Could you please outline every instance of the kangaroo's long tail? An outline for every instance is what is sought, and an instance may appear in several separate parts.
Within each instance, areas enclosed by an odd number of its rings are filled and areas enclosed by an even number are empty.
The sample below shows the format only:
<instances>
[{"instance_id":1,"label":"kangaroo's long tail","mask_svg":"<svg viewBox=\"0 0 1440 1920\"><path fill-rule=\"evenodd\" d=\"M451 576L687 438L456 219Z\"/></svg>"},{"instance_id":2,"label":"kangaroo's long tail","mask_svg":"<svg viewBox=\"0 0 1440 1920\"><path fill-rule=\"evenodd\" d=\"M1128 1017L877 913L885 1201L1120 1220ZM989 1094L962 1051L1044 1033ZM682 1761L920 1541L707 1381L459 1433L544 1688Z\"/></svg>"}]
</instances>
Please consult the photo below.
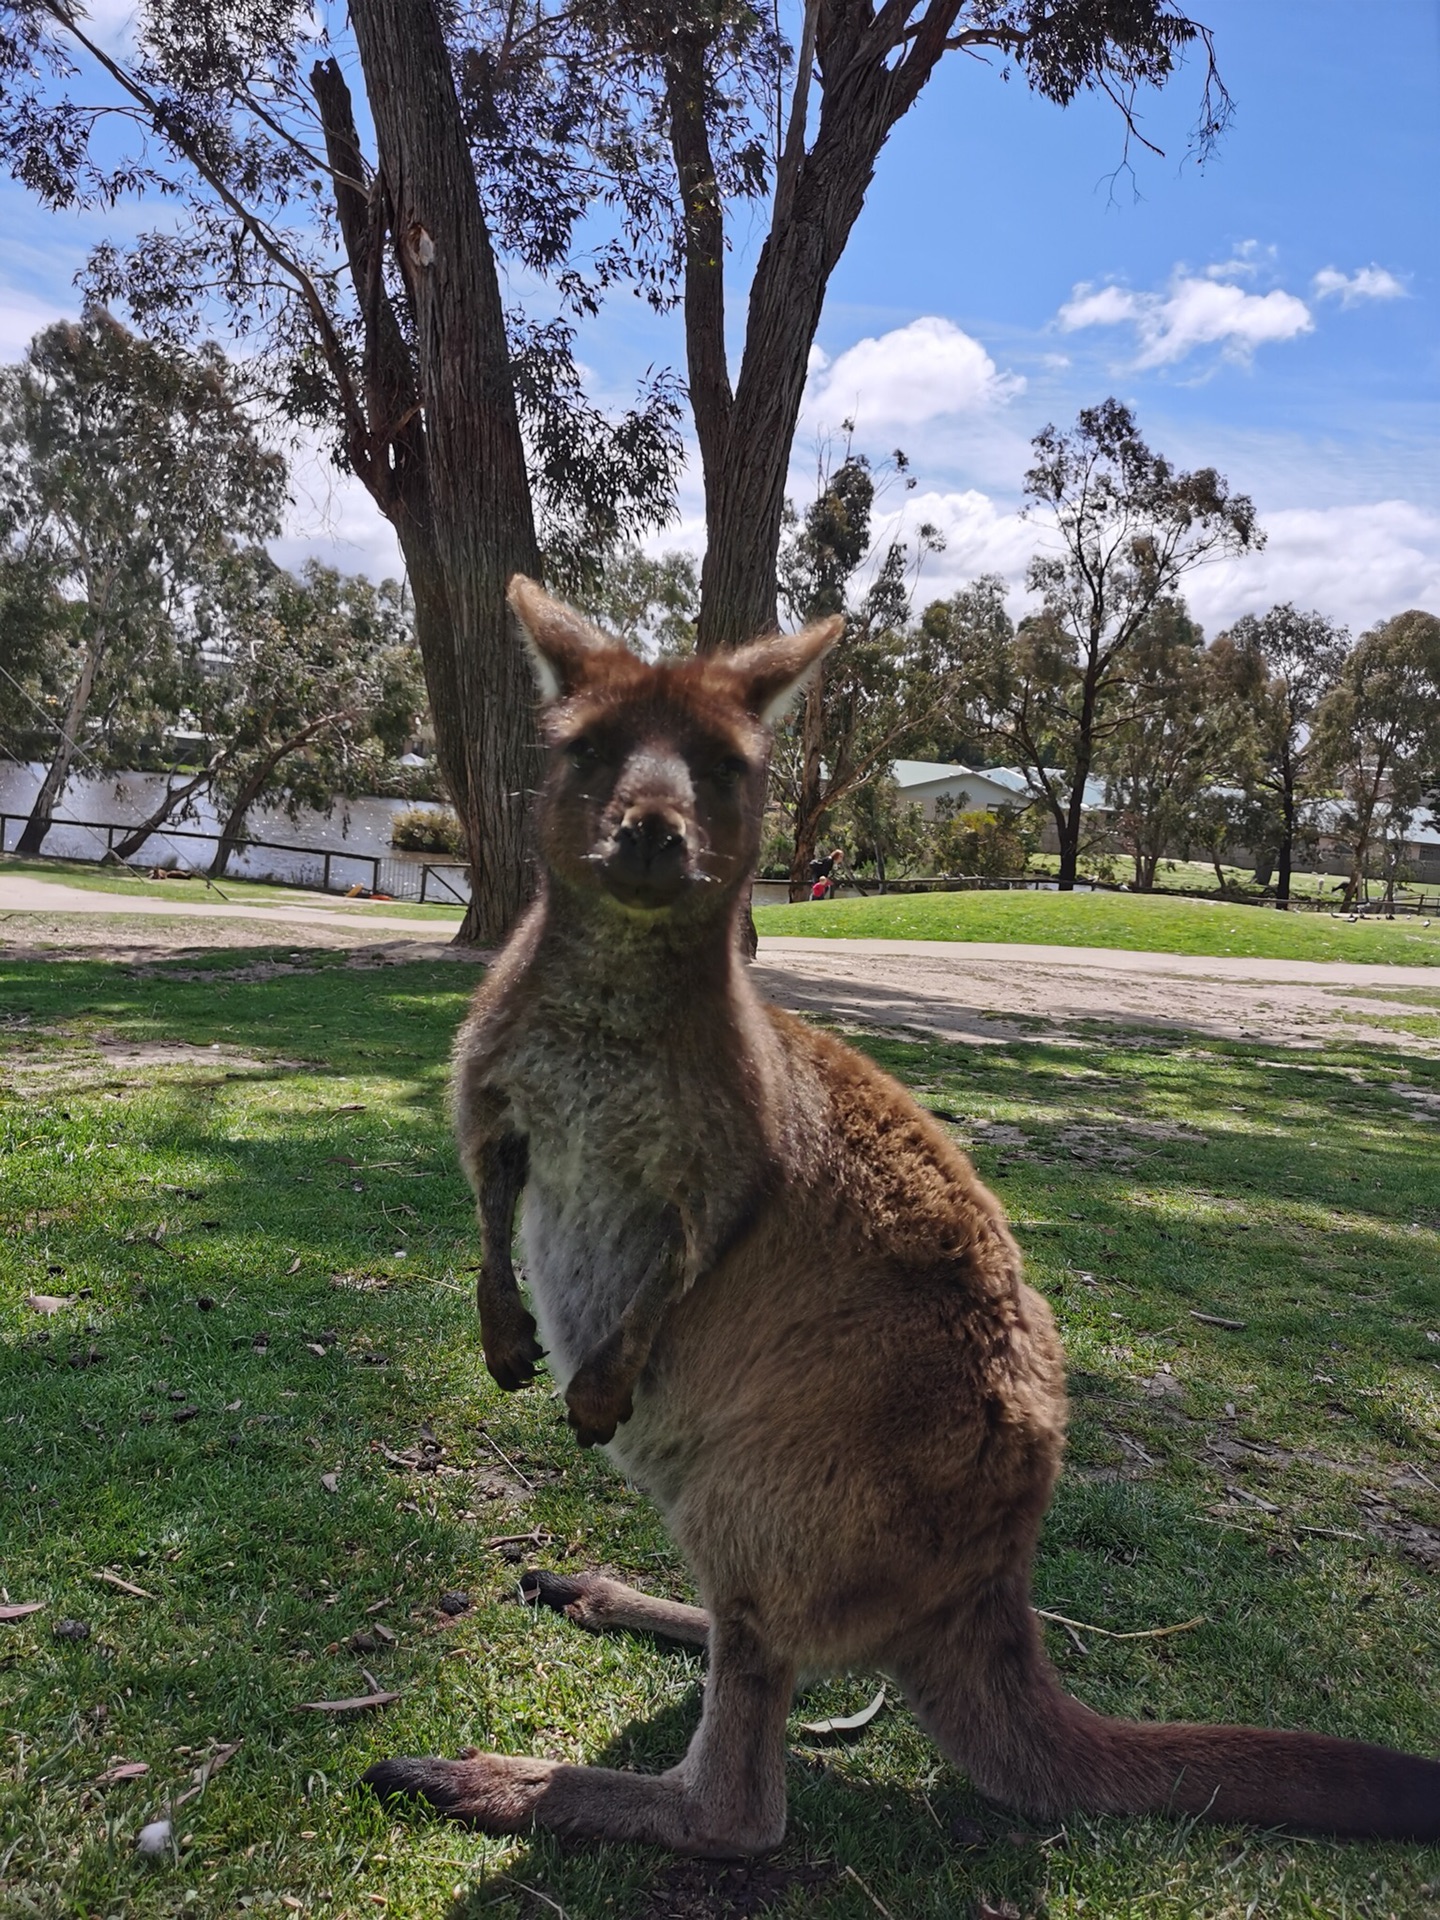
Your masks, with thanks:
<instances>
[{"instance_id":1,"label":"kangaroo's long tail","mask_svg":"<svg viewBox=\"0 0 1440 1920\"><path fill-rule=\"evenodd\" d=\"M1440 1762L1369 1744L1313 1734L1246 1727L1143 1723L1105 1719L1064 1693L1047 1659L1026 1591L1017 1583L988 1591L977 1603L934 1621L922 1644L917 1635L894 1653L891 1663L922 1723L940 1748L989 1796L1040 1819L1072 1812L1119 1813L1175 1812L1228 1822L1289 1826L1352 1838L1440 1841Z\"/></svg>"}]
</instances>

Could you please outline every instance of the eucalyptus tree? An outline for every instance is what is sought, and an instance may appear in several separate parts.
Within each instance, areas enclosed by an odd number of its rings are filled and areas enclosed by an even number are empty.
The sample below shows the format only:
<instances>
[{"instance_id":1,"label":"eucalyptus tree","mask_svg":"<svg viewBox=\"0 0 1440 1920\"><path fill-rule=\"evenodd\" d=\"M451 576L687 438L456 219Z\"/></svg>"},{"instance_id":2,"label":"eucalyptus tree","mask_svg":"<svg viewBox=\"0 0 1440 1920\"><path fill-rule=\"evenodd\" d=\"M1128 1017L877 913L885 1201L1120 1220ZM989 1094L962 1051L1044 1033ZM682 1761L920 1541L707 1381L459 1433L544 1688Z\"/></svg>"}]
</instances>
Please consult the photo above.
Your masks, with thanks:
<instances>
[{"instance_id":1,"label":"eucalyptus tree","mask_svg":"<svg viewBox=\"0 0 1440 1920\"><path fill-rule=\"evenodd\" d=\"M1326 783L1338 794L1338 839L1348 848L1350 863L1343 896L1347 908L1358 899L1375 847L1383 850L1387 897L1393 897L1400 851L1415 813L1440 786L1440 616L1411 609L1373 627L1360 637L1314 714L1315 754Z\"/></svg>"},{"instance_id":2,"label":"eucalyptus tree","mask_svg":"<svg viewBox=\"0 0 1440 1920\"><path fill-rule=\"evenodd\" d=\"M796 44L786 44L778 8L721 0L678 6L663 0L541 0L556 41L623 79L632 92L633 143L665 188L660 204L675 209L689 399L701 461L707 527L699 634L701 650L742 643L773 624L776 608L775 561L783 523L786 476L809 363L830 278L844 253L886 143L947 57L967 57L999 79L1017 75L1037 94L1063 107L1085 91L1106 94L1122 113L1126 143L1140 137L1133 110L1139 88L1164 85L1188 52L1201 53L1205 71L1195 141L1202 156L1224 128L1231 105L1216 70L1210 30L1163 0L808 0L794 9ZM748 286L738 285L730 241L767 197L770 217ZM726 313L744 305L743 349L732 369ZM963 228L946 222L937 200L936 222L947 245L963 244Z\"/></svg>"},{"instance_id":3,"label":"eucalyptus tree","mask_svg":"<svg viewBox=\"0 0 1440 1920\"><path fill-rule=\"evenodd\" d=\"M186 597L226 543L236 536L258 539L275 531L286 488L285 464L261 442L228 362L214 345L190 353L138 340L101 308L89 307L80 323L58 323L36 335L22 364L0 371L0 529L74 606L54 671L63 686L47 756L49 762L16 850L40 852L93 718L139 701L153 704L167 677L175 690L182 676L176 654Z\"/></svg>"},{"instance_id":4,"label":"eucalyptus tree","mask_svg":"<svg viewBox=\"0 0 1440 1920\"><path fill-rule=\"evenodd\" d=\"M1313 722L1317 708L1338 679L1349 643L1346 630L1317 612L1302 612L1286 602L1260 616L1246 615L1214 642L1211 651L1219 679L1244 712L1249 750L1240 775L1255 804L1252 810L1258 853L1276 866L1276 906L1288 910L1296 842L1304 838L1305 801L1313 793L1317 759Z\"/></svg>"},{"instance_id":5,"label":"eucalyptus tree","mask_svg":"<svg viewBox=\"0 0 1440 1920\"><path fill-rule=\"evenodd\" d=\"M1183 473L1146 445L1128 408L1112 398L1080 413L1074 429L1047 427L1034 438L1035 464L1024 478L1027 507L1046 540L1029 565L1026 583L1041 605L1007 640L1002 630L981 631L968 663L980 723L990 739L1026 771L1035 796L1054 820L1059 848L1058 884L1064 891L1074 887L1088 787L1105 744L1122 726L1134 726L1147 701L1165 698L1159 686L1146 689L1131 674L1135 651L1162 607L1177 597L1182 579L1208 560L1254 551L1264 543L1251 501L1210 468Z\"/></svg>"}]
</instances>

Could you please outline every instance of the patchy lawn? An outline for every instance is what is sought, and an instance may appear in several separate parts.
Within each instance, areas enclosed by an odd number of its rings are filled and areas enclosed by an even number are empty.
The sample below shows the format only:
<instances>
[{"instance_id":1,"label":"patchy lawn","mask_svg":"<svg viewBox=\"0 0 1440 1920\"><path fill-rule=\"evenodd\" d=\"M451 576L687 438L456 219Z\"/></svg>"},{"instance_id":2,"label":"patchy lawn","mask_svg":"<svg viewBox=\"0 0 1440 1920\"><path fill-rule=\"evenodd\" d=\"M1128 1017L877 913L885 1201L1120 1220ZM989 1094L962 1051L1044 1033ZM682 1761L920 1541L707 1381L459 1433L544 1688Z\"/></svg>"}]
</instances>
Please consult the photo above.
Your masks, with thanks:
<instances>
[{"instance_id":1,"label":"patchy lawn","mask_svg":"<svg viewBox=\"0 0 1440 1920\"><path fill-rule=\"evenodd\" d=\"M315 1915L617 1920L761 1914L946 1920L973 1913L1181 1917L1423 1915L1440 1910L1440 1849L1342 1846L1156 1821L1095 1820L1034 1831L982 1805L893 1702L847 1746L820 1740L800 1722L859 1707L878 1683L862 1673L815 1688L791 1720L791 1834L778 1857L753 1870L677 1864L645 1850L486 1840L421 1816L394 1820L350 1786L374 1757L482 1744L656 1768L679 1755L698 1711L699 1661L641 1640L591 1638L515 1600L522 1565L608 1566L657 1591L684 1596L686 1574L647 1510L596 1457L577 1453L546 1390L501 1397L483 1374L469 1296L476 1241L443 1113L444 1060L473 970L457 963L366 965L318 955L278 976L254 950L150 967L0 963L4 1094L0 1101L0 1604L43 1609L0 1625L0 1911L11 1916ZM1191 1632L1127 1642L1051 1625L1052 1654L1077 1695L1112 1713L1288 1722L1440 1752L1440 1064L1384 1047L1309 1052L1098 1031L981 1048L858 1037L952 1125L1010 1208L1035 1278L1056 1304L1073 1366L1073 1449L1038 1567L1040 1605L1118 1633L1204 1618ZM135 1856L140 1827L170 1815L173 1844L152 1863ZM303 1708L378 1692L393 1703L341 1714Z\"/></svg>"},{"instance_id":2,"label":"patchy lawn","mask_svg":"<svg viewBox=\"0 0 1440 1920\"><path fill-rule=\"evenodd\" d=\"M1031 890L1011 892L985 891L858 897L846 894L834 901L758 908L754 917L760 935L1034 943L1202 955L1440 966L1440 920L1433 927L1413 918L1354 922L1311 911L1279 912L1217 901L1118 893L1060 893Z\"/></svg>"}]
</instances>

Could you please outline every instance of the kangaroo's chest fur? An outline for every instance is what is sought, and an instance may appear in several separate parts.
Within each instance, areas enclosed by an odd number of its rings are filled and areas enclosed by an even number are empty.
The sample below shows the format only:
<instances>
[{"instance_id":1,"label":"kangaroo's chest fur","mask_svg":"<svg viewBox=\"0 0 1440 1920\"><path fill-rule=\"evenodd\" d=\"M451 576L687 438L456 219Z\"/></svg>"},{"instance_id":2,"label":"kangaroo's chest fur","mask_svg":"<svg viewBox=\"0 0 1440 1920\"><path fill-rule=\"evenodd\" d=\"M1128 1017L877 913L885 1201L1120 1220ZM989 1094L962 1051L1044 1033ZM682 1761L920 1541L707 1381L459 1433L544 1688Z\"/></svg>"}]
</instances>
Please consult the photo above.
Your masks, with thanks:
<instances>
[{"instance_id":1,"label":"kangaroo's chest fur","mask_svg":"<svg viewBox=\"0 0 1440 1920\"><path fill-rule=\"evenodd\" d=\"M686 1231L689 1277L706 1268L743 1218L763 1182L771 1132L768 1076L732 1016L717 1020L714 1000L697 994L689 1007L654 973L597 984L560 965L537 967L493 1069L528 1144L528 1174L520 1217L525 1275L553 1373L562 1386L619 1319L664 1235L667 1209L678 1209Z\"/></svg>"}]
</instances>

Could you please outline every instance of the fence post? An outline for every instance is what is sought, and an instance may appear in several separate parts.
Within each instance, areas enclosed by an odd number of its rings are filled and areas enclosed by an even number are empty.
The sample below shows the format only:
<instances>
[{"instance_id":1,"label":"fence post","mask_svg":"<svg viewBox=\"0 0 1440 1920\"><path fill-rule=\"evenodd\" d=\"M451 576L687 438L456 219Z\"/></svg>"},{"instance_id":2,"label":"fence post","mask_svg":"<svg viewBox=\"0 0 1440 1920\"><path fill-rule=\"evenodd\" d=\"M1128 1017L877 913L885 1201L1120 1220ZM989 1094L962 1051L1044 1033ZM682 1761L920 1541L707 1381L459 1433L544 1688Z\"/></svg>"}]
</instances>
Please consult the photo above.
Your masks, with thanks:
<instances>
[{"instance_id":1,"label":"fence post","mask_svg":"<svg viewBox=\"0 0 1440 1920\"><path fill-rule=\"evenodd\" d=\"M327 851L324 856L322 870L322 891L329 892L331 879L331 867L332 855Z\"/></svg>"}]
</instances>

